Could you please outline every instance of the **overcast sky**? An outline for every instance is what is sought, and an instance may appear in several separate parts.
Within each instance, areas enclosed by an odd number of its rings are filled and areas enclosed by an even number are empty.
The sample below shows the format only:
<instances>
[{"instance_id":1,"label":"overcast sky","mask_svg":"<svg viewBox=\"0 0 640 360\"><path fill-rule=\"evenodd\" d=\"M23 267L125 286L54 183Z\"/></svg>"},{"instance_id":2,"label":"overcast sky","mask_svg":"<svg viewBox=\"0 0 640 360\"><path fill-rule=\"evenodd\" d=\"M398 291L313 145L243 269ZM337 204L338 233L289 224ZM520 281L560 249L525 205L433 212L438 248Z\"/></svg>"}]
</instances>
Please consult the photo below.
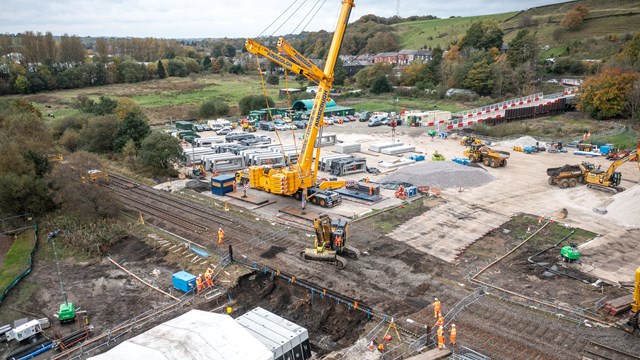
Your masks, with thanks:
<instances>
[{"instance_id":1,"label":"overcast sky","mask_svg":"<svg viewBox=\"0 0 640 360\"><path fill-rule=\"evenodd\" d=\"M295 32L299 33L309 20L302 21L306 14L313 13L322 0L114 0L3 0L0 12L0 33L16 33L28 30L43 32L50 31L55 35L69 34L83 36L124 36L141 37L186 38L254 37L259 34L284 11L292 5L284 17L265 33L271 35L289 14L296 12L275 35L292 33L298 24L302 23ZM498 1L442 0L400 0L400 16L405 17L413 15L434 15L439 17L481 15L521 10L536 6L562 2L561 0L502 0ZM351 15L351 22L368 13L388 18L396 14L396 0L356 0L356 6ZM341 0L325 0L324 4L306 30L333 30Z\"/></svg>"}]
</instances>

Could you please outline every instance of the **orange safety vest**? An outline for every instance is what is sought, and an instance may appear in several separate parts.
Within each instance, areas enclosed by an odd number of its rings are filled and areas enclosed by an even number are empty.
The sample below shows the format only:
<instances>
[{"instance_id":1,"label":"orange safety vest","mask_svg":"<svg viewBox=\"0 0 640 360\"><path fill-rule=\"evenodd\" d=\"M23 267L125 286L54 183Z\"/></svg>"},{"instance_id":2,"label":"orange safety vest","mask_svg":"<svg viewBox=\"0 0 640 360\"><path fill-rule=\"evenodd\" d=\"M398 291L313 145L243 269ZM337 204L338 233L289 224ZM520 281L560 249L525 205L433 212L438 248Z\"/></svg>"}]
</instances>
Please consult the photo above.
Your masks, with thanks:
<instances>
[{"instance_id":1,"label":"orange safety vest","mask_svg":"<svg viewBox=\"0 0 640 360\"><path fill-rule=\"evenodd\" d=\"M450 331L450 342L454 343L456 340L456 328L452 328Z\"/></svg>"}]
</instances>

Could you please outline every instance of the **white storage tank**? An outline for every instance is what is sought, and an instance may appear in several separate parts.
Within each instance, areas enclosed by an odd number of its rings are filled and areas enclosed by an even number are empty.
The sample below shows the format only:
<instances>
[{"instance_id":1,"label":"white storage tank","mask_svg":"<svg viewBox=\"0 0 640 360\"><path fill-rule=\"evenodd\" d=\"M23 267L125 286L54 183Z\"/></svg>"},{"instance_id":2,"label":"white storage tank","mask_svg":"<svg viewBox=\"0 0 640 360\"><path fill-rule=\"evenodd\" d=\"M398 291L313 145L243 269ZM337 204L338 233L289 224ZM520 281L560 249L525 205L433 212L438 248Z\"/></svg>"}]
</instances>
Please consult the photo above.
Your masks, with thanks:
<instances>
[{"instance_id":1,"label":"white storage tank","mask_svg":"<svg viewBox=\"0 0 640 360\"><path fill-rule=\"evenodd\" d=\"M253 336L273 352L274 360L303 360L310 359L312 355L309 343L308 331L304 328L264 309L259 306L241 316L235 320L253 335Z\"/></svg>"}]
</instances>

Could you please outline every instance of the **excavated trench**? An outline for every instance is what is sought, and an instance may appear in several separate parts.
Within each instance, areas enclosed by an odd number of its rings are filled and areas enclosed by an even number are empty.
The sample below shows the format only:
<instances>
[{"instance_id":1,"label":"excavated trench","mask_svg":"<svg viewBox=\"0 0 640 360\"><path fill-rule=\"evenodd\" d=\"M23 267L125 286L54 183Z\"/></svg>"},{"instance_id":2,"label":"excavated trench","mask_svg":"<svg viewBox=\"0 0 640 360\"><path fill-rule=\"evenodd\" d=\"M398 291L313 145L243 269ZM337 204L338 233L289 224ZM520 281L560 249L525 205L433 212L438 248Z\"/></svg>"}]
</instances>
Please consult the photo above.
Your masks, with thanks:
<instances>
[{"instance_id":1,"label":"excavated trench","mask_svg":"<svg viewBox=\"0 0 640 360\"><path fill-rule=\"evenodd\" d=\"M364 327L368 321L367 316L364 312L350 309L343 303L339 304L335 301L327 297L323 298L316 293L312 299L310 291L304 288L259 272L255 272L239 278L236 286L229 290L229 294L236 303L234 317L239 316L255 307L259 306L301 326L305 327L309 333L311 349L321 355L350 346L362 335Z\"/></svg>"}]
</instances>

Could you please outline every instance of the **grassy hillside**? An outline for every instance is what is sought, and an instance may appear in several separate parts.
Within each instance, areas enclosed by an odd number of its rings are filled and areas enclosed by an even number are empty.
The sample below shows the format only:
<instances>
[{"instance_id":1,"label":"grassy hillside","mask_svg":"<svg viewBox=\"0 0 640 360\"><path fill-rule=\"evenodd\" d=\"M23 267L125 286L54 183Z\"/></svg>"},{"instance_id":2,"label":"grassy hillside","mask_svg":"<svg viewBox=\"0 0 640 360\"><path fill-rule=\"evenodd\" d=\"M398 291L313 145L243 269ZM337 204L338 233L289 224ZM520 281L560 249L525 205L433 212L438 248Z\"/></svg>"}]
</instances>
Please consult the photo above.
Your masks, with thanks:
<instances>
[{"instance_id":1,"label":"grassy hillside","mask_svg":"<svg viewBox=\"0 0 640 360\"><path fill-rule=\"evenodd\" d=\"M581 58L606 58L616 52L624 35L640 30L640 0L580 0L528 9L520 12L468 17L410 22L395 25L398 31L402 49L415 49L439 46L445 47L463 37L468 27L475 21L494 21L505 31L505 41L509 42L522 27L522 19L529 17L535 22L525 28L535 32L541 46L547 45L553 50L545 55L557 55L565 52L568 45L571 55ZM558 30L560 21L567 11L572 9L578 4L583 4L590 9L589 16L576 31Z\"/></svg>"}]
</instances>

